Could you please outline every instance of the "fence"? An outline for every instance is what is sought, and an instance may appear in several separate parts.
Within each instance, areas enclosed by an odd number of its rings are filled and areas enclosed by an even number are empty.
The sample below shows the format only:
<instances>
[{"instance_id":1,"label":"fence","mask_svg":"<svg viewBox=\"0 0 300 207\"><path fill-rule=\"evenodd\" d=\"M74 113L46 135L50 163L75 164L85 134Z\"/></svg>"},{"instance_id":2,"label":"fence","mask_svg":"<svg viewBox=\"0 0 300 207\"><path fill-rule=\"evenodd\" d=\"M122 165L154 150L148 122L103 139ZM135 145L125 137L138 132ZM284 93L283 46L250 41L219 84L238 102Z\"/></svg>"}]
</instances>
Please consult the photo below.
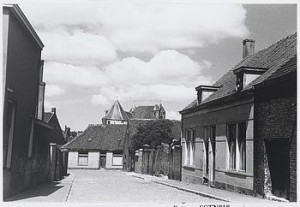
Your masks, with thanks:
<instances>
[{"instance_id":1,"label":"fence","mask_svg":"<svg viewBox=\"0 0 300 207\"><path fill-rule=\"evenodd\" d=\"M134 171L138 173L144 174L148 174L158 176L166 176L170 179L181 180L181 145L176 145L171 147L168 145L160 145L155 149L151 149L147 146L144 147L144 149L137 150L135 153L135 160Z\"/></svg>"}]
</instances>

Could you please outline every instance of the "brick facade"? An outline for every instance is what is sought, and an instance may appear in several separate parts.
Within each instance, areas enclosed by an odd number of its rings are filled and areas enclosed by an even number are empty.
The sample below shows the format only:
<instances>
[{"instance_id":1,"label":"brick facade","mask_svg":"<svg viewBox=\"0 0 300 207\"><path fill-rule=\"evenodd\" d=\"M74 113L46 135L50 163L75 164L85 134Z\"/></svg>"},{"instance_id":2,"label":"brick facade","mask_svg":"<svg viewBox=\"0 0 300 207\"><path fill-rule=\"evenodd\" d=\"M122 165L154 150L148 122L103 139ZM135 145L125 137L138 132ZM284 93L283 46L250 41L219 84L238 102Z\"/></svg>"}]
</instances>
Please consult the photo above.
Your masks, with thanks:
<instances>
[{"instance_id":1,"label":"brick facade","mask_svg":"<svg viewBox=\"0 0 300 207\"><path fill-rule=\"evenodd\" d=\"M276 175L276 171L270 172L270 163L267 162L273 157L266 149L266 142L273 142L277 140L283 143L285 140L288 144L289 161L288 159L288 171L289 177L287 183L287 190L285 198L289 199L291 201L296 201L296 157L297 148L296 139L296 79L289 79L291 80L279 84L267 87L262 89L256 93L255 115L256 119L255 128L256 139L255 146L256 151L255 156L255 187L258 194L266 196L271 193L275 193L272 184L272 173ZM285 150L279 148L278 151Z\"/></svg>"}]
</instances>

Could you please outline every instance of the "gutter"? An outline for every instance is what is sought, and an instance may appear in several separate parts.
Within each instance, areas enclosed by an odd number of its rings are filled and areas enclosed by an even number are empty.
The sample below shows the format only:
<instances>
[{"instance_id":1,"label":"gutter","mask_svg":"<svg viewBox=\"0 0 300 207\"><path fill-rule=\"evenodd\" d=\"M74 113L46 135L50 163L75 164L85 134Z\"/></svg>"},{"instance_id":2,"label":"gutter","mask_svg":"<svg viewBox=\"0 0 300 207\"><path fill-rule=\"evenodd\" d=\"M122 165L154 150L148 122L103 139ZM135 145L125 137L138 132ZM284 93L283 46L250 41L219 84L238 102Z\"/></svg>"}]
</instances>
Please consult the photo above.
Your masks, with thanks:
<instances>
[{"instance_id":1,"label":"gutter","mask_svg":"<svg viewBox=\"0 0 300 207\"><path fill-rule=\"evenodd\" d=\"M217 106L217 105L226 103L230 101L236 101L252 95L253 95L254 91L254 87L251 88L247 90L232 94L228 96L223 97L218 99L213 100L188 109L180 111L179 112L181 115L193 112L210 107Z\"/></svg>"}]
</instances>

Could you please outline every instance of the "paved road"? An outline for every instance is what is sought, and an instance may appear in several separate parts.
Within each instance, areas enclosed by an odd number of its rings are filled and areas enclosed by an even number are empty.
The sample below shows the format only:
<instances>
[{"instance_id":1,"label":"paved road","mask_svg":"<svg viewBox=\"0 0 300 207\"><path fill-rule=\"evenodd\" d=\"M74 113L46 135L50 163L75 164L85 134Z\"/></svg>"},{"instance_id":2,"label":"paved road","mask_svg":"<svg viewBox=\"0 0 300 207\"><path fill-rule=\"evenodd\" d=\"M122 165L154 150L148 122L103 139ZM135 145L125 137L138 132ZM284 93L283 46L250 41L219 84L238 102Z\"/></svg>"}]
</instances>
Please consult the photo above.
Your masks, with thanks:
<instances>
[{"instance_id":1,"label":"paved road","mask_svg":"<svg viewBox=\"0 0 300 207\"><path fill-rule=\"evenodd\" d=\"M100 169L102 170L68 170L72 174L62 181L56 184L43 186L13 198L14 201L18 201L29 202L33 201L42 202L53 202L90 203L120 203L169 203L177 204L188 203L201 203L208 202L221 203L218 201L200 196L195 194L182 191L172 188L127 175L118 171L106 170Z\"/></svg>"}]
</instances>

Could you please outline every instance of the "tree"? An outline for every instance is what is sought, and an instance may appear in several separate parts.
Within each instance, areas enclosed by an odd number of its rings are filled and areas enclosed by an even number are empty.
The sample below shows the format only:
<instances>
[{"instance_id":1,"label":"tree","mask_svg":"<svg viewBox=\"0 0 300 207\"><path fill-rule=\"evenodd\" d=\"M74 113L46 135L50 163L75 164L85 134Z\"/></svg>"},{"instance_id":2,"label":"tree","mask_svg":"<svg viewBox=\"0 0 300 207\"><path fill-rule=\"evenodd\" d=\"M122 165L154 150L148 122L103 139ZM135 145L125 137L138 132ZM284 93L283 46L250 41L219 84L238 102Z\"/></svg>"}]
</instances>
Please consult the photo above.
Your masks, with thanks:
<instances>
[{"instance_id":1,"label":"tree","mask_svg":"<svg viewBox=\"0 0 300 207\"><path fill-rule=\"evenodd\" d=\"M175 138L172 131L173 125L174 125L172 121L168 120L154 120L156 121L151 121L145 124L138 127L137 132L134 136L133 134L132 143L133 147L135 150L143 147L143 145L147 144L152 148L162 144L162 143L171 145L173 139Z\"/></svg>"}]
</instances>

